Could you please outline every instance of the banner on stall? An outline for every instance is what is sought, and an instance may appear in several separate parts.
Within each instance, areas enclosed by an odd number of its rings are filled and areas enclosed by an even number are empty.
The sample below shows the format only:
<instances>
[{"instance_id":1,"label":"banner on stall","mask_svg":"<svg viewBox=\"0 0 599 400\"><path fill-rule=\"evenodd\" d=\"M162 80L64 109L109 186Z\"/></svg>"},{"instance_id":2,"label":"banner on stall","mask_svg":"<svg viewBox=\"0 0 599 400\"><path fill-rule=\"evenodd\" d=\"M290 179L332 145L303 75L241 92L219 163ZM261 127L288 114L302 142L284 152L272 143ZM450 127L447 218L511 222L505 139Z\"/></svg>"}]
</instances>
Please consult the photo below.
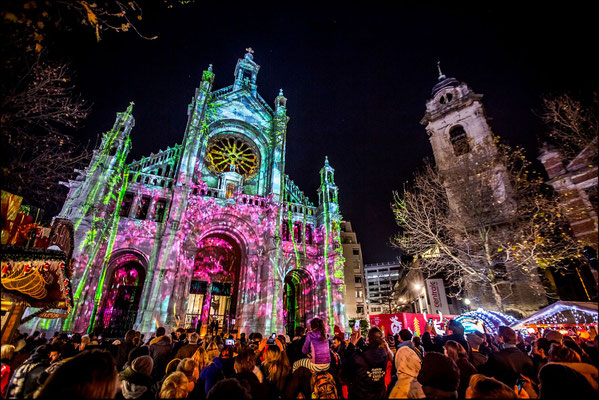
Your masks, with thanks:
<instances>
[{"instance_id":1,"label":"banner on stall","mask_svg":"<svg viewBox=\"0 0 599 400\"><path fill-rule=\"evenodd\" d=\"M435 327L437 333L442 333L445 328L445 323L455 316L452 315L428 314L416 313L397 313L391 314L370 315L370 325L379 327L385 336L398 334L401 329L408 328L415 336L421 336L424 332L425 325L430 320Z\"/></svg>"},{"instance_id":2,"label":"banner on stall","mask_svg":"<svg viewBox=\"0 0 599 400\"><path fill-rule=\"evenodd\" d=\"M426 279L425 282L431 309L431 311L437 313L448 314L449 310L444 284L442 279Z\"/></svg>"}]
</instances>

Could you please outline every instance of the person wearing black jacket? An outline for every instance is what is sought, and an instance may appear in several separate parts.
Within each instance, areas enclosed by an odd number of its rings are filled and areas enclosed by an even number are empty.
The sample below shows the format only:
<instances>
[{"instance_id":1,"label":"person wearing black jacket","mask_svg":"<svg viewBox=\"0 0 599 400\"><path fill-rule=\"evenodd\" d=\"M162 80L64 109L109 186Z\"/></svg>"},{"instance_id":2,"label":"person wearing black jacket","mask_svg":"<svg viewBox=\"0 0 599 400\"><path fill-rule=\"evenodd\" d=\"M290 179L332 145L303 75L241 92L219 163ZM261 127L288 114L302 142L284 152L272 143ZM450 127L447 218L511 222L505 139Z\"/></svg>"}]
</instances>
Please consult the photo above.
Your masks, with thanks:
<instances>
[{"instance_id":1,"label":"person wearing black jacket","mask_svg":"<svg viewBox=\"0 0 599 400\"><path fill-rule=\"evenodd\" d=\"M254 372L256 358L252 350L245 350L235 358L234 365L235 374L233 378L237 379L248 391L253 399L265 399L269 397L269 391L267 385L260 382Z\"/></svg>"},{"instance_id":2,"label":"person wearing black jacket","mask_svg":"<svg viewBox=\"0 0 599 400\"><path fill-rule=\"evenodd\" d=\"M289 361L292 366L295 362L303 358L305 358L305 354L303 354L302 349L306 339L305 328L301 326L297 326L295 330L295 335L291 342L287 346L286 350Z\"/></svg>"},{"instance_id":3,"label":"person wearing black jacket","mask_svg":"<svg viewBox=\"0 0 599 400\"><path fill-rule=\"evenodd\" d=\"M124 367L128 360L128 356L131 351L136 347L133 342L133 340L135 337L135 330L130 330L125 333L124 342L118 345L116 354L115 359L117 370L122 371Z\"/></svg>"},{"instance_id":4,"label":"person wearing black jacket","mask_svg":"<svg viewBox=\"0 0 599 400\"><path fill-rule=\"evenodd\" d=\"M386 367L392 353L382 347L387 345L379 328L374 327L369 330L366 344L361 339L359 331L352 333L352 338L345 352L344 368L344 375L349 383L348 388L350 398L367 398L369 399L385 397L386 392L385 381Z\"/></svg>"},{"instance_id":5,"label":"person wearing black jacket","mask_svg":"<svg viewBox=\"0 0 599 400\"><path fill-rule=\"evenodd\" d=\"M453 320L449 320L448 325L446 330L448 334L441 336L434 336L433 342L438 346L444 346L448 340L452 340L462 345L467 352L469 352L469 347L468 343L465 338L464 333L464 327L459 321L451 319Z\"/></svg>"},{"instance_id":6,"label":"person wearing black jacket","mask_svg":"<svg viewBox=\"0 0 599 400\"><path fill-rule=\"evenodd\" d=\"M504 348L499 351L491 353L487 362L483 365L479 367L479 371L504 383L513 388L521 374L536 381L536 376L533 362L531 358L516 347L517 336L514 330L505 326L500 326L498 330L499 339Z\"/></svg>"}]
</instances>

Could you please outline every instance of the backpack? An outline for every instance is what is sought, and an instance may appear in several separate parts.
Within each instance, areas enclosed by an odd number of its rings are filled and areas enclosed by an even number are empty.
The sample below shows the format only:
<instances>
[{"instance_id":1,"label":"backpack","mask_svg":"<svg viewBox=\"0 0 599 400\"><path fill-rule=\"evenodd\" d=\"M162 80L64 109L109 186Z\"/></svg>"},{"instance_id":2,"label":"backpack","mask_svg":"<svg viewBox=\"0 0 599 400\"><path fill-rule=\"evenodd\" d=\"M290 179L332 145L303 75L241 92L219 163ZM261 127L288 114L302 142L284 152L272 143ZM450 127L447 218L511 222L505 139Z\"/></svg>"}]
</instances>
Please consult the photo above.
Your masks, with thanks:
<instances>
[{"instance_id":1,"label":"backpack","mask_svg":"<svg viewBox=\"0 0 599 400\"><path fill-rule=\"evenodd\" d=\"M338 399L336 384L331 374L326 371L312 373L311 379L312 399Z\"/></svg>"}]
</instances>

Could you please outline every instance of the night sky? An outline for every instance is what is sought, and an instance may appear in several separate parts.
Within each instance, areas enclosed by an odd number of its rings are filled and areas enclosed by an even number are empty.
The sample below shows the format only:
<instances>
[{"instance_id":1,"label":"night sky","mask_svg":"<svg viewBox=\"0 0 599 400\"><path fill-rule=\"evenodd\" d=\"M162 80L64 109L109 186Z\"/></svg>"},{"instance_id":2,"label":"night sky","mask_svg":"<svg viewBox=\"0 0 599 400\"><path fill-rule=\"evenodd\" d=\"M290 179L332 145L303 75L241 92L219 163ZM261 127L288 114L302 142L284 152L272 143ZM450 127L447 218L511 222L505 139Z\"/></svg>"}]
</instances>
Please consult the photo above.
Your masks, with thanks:
<instances>
[{"instance_id":1,"label":"night sky","mask_svg":"<svg viewBox=\"0 0 599 400\"><path fill-rule=\"evenodd\" d=\"M469 84L474 91L482 94L493 131L511 144L523 144L534 159L543 127L532 111L539 108L541 94L567 91L575 95L597 91L597 64L590 61L596 52L593 12L569 1L567 10L546 2L523 9L518 3L498 2L494 5L449 2L444 6L432 1L425 7L364 3L354 6L350 3L270 4L244 1L240 4L208 1L168 9L163 3L149 1L139 28L147 36L159 35L157 40L144 40L134 34L106 34L99 44L90 31L75 31L58 37L54 55L70 59L82 97L93 103L92 112L79 134L82 140L94 142L97 135L111 128L117 111L123 111L134 100L135 127L132 134L130 161L181 142L187 118L186 110L207 64L214 64L215 90L232 84L235 64L249 46L255 50L254 59L261 67L258 77L258 92L272 105L280 87L284 89L290 118L287 137L286 172L316 205L320 170L326 154L335 170L342 216L351 221L363 249L365 263L394 261L399 253L389 245L389 238L397 231L391 210L392 191L401 189L432 151L424 129L419 123L432 87L437 81L436 61L440 59L443 72Z\"/></svg>"}]
</instances>

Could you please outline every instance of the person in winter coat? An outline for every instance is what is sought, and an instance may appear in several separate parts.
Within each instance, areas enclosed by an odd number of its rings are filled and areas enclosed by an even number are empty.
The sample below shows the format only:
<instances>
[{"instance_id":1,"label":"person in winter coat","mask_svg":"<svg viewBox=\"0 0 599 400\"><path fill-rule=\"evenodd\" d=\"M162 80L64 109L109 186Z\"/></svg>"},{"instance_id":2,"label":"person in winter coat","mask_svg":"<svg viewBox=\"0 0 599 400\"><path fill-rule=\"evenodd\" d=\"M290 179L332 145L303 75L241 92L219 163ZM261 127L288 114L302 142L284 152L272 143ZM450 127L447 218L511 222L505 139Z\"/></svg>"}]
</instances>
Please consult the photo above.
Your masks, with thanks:
<instances>
[{"instance_id":1,"label":"person in winter coat","mask_svg":"<svg viewBox=\"0 0 599 400\"><path fill-rule=\"evenodd\" d=\"M445 354L447 356L455 362L460 372L460 380L458 390L458 398L463 399L470 380L471 376L477 373L477 369L468 361L468 356L464 347L457 342L450 340L444 344Z\"/></svg>"},{"instance_id":2,"label":"person in winter coat","mask_svg":"<svg viewBox=\"0 0 599 400\"><path fill-rule=\"evenodd\" d=\"M469 347L464 335L464 327L459 321L451 319L448 323L446 330L446 334L442 336L437 336L432 340L438 345L443 346L448 340L452 340L457 342L463 346L468 351Z\"/></svg>"},{"instance_id":3,"label":"person in winter coat","mask_svg":"<svg viewBox=\"0 0 599 400\"><path fill-rule=\"evenodd\" d=\"M531 379L535 379L534 365L532 359L527 355L522 352L516 347L517 337L514 330L505 326L500 326L498 330L498 334L503 347L501 351L490 353L487 363L479 367L479 372L499 380L510 387L514 387L521 374Z\"/></svg>"},{"instance_id":4,"label":"person in winter coat","mask_svg":"<svg viewBox=\"0 0 599 400\"><path fill-rule=\"evenodd\" d=\"M189 343L182 346L176 353L175 358L179 358L182 359L187 358L191 358L200 346L198 343L199 337L198 333L194 332L189 335Z\"/></svg>"},{"instance_id":5,"label":"person in winter coat","mask_svg":"<svg viewBox=\"0 0 599 400\"><path fill-rule=\"evenodd\" d=\"M549 364L559 364L570 368L576 371L585 377L594 390L598 390L598 385L597 380L599 376L597 367L591 364L581 362L580 356L573 350L564 345L553 343L550 348L548 358Z\"/></svg>"},{"instance_id":6,"label":"person in winter coat","mask_svg":"<svg viewBox=\"0 0 599 400\"><path fill-rule=\"evenodd\" d=\"M80 353L64 362L46 381L35 394L33 398L48 399L94 399L98 398L107 399L115 398L119 385L118 373L112 355L106 350L95 349Z\"/></svg>"},{"instance_id":7,"label":"person in winter coat","mask_svg":"<svg viewBox=\"0 0 599 400\"><path fill-rule=\"evenodd\" d=\"M302 354L302 349L306 339L305 330L304 326L297 326L295 329L295 335L291 341L286 348L287 355L290 363L292 365L297 361L305 357L303 353Z\"/></svg>"},{"instance_id":8,"label":"person in winter coat","mask_svg":"<svg viewBox=\"0 0 599 400\"><path fill-rule=\"evenodd\" d=\"M436 352L428 352L423 359L422 366L417 378L418 382L422 385L422 389L427 398L445 398L456 399L460 376L459 369L453 360L443 354Z\"/></svg>"},{"instance_id":9,"label":"person in winter coat","mask_svg":"<svg viewBox=\"0 0 599 400\"><path fill-rule=\"evenodd\" d=\"M220 356L213 359L211 364L210 364L202 370L199 377L202 382L203 380L205 387L203 392L207 394L217 381L227 378L231 378L235 372L234 369L233 348L230 346L225 346L221 352Z\"/></svg>"},{"instance_id":10,"label":"person in winter coat","mask_svg":"<svg viewBox=\"0 0 599 400\"><path fill-rule=\"evenodd\" d=\"M591 385L585 377L573 369L560 363L550 363L544 365L539 372L539 399L589 399L596 398L598 393Z\"/></svg>"},{"instance_id":11,"label":"person in winter coat","mask_svg":"<svg viewBox=\"0 0 599 400\"><path fill-rule=\"evenodd\" d=\"M256 358L252 349L246 349L234 359L234 366L235 374L233 378L237 379L248 391L253 399L266 399L269 394L269 390L267 386L259 381L253 370L256 366L255 362Z\"/></svg>"},{"instance_id":12,"label":"person in winter coat","mask_svg":"<svg viewBox=\"0 0 599 400\"><path fill-rule=\"evenodd\" d=\"M391 391L389 398L413 398L424 397L424 394L416 378L421 368L422 356L418 349L414 345L412 341L412 333L407 329L402 329L399 333L399 338L401 341L394 357L394 363L397 373L397 381Z\"/></svg>"},{"instance_id":13,"label":"person in winter coat","mask_svg":"<svg viewBox=\"0 0 599 400\"><path fill-rule=\"evenodd\" d=\"M128 356L131 351L136 347L133 341L135 337L136 333L134 330L128 330L125 335L124 342L119 343L116 353L115 360L117 368L120 372L124 367L128 360Z\"/></svg>"},{"instance_id":14,"label":"person in winter coat","mask_svg":"<svg viewBox=\"0 0 599 400\"><path fill-rule=\"evenodd\" d=\"M319 372L328 370L330 365L330 347L326 335L326 331L324 323L320 318L313 318L310 323L311 330L307 335L304 343L302 347L302 352L311 358L304 358L297 361L293 364L293 371L300 367L305 367L314 372Z\"/></svg>"},{"instance_id":15,"label":"person in winter coat","mask_svg":"<svg viewBox=\"0 0 599 400\"><path fill-rule=\"evenodd\" d=\"M383 346L388 346L384 340L381 330L376 327L372 327L369 331L365 346L356 347L360 339L360 331L353 332L351 340L346 350L345 355L347 361L344 366L344 374L347 378L349 395L353 398L365 398L372 399L385 397L386 391L385 382L385 378L387 362L391 359L391 352L386 350Z\"/></svg>"},{"instance_id":16,"label":"person in winter coat","mask_svg":"<svg viewBox=\"0 0 599 400\"><path fill-rule=\"evenodd\" d=\"M121 392L117 394L117 399L132 399L149 400L154 399L156 395L154 385L155 383L151 377L153 366L153 361L151 357L147 355L136 358L130 367L126 367L124 371L120 373L121 385Z\"/></svg>"},{"instance_id":17,"label":"person in winter coat","mask_svg":"<svg viewBox=\"0 0 599 400\"><path fill-rule=\"evenodd\" d=\"M50 364L49 355L49 349L48 345L41 345L35 349L31 355L20 367L16 369L8 385L7 392L7 399L21 399L30 397L37 390L39 386L38 382L39 378L45 370Z\"/></svg>"},{"instance_id":18,"label":"person in winter coat","mask_svg":"<svg viewBox=\"0 0 599 400\"><path fill-rule=\"evenodd\" d=\"M154 363L153 367L152 378L156 381L161 380L164 375L165 369L170 359L172 348L171 339L170 335L166 335L164 326L156 329L156 337L150 341L149 350L149 354L152 358Z\"/></svg>"},{"instance_id":19,"label":"person in winter coat","mask_svg":"<svg viewBox=\"0 0 599 400\"><path fill-rule=\"evenodd\" d=\"M470 351L469 360L472 365L477 369L488 361L488 356L480 352L480 347L484 340L484 335L476 331L467 335L467 341L470 347Z\"/></svg>"},{"instance_id":20,"label":"person in winter coat","mask_svg":"<svg viewBox=\"0 0 599 400\"><path fill-rule=\"evenodd\" d=\"M264 355L264 360L260 367L265 383L269 389L269 398L274 399L282 398L284 395L284 391L290 376L291 367L285 352L280 350L278 346L269 346Z\"/></svg>"}]
</instances>

